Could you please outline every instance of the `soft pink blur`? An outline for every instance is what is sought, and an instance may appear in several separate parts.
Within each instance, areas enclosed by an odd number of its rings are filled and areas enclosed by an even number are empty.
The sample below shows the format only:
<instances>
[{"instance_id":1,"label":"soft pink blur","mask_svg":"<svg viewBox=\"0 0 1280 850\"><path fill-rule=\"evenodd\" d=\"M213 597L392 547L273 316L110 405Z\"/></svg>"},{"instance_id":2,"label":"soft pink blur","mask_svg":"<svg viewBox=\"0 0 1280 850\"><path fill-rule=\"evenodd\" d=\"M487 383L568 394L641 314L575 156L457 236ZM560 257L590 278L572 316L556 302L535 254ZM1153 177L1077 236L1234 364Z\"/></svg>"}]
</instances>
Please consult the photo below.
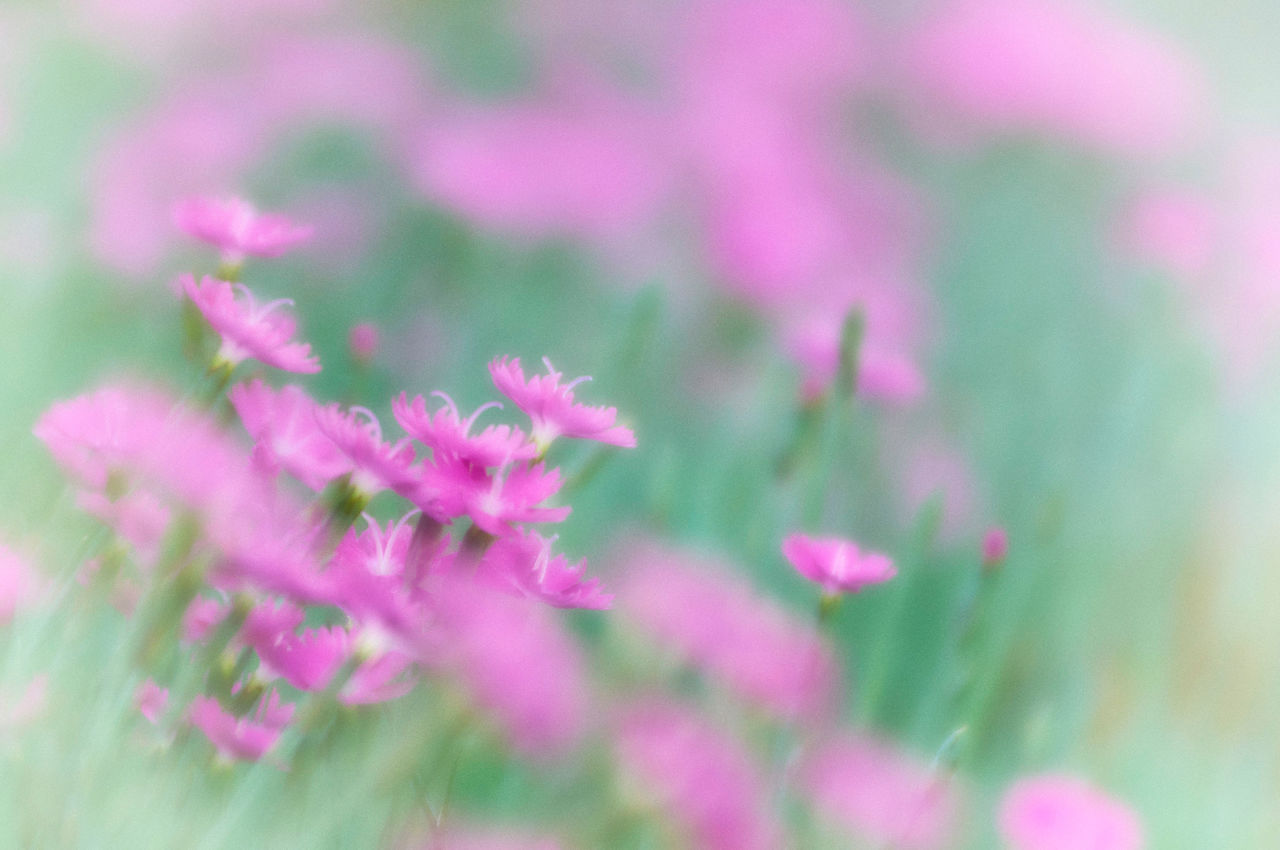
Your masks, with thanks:
<instances>
[{"instance_id":1,"label":"soft pink blur","mask_svg":"<svg viewBox=\"0 0 1280 850\"><path fill-rule=\"evenodd\" d=\"M1176 152L1192 141L1206 114L1206 87L1199 68L1177 44L1155 32L1086 3L1067 0L954 0L940 3L908 39L898 59L910 102L925 130L975 135L1035 134L1105 152L1137 156Z\"/></svg>"}]
</instances>

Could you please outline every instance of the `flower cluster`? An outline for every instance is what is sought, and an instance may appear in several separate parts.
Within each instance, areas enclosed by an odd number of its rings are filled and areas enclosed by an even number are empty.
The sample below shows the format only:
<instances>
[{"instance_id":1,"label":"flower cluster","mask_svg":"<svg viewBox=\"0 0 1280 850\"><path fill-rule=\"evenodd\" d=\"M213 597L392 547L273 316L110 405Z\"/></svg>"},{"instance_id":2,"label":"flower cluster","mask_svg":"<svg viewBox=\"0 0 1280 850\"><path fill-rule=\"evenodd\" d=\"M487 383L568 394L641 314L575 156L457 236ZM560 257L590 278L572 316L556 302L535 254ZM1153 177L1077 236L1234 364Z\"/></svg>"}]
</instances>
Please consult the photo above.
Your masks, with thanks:
<instances>
[{"instance_id":1,"label":"flower cluster","mask_svg":"<svg viewBox=\"0 0 1280 850\"><path fill-rule=\"evenodd\" d=\"M478 416L502 405L494 401L465 417L447 394L398 396L391 407L406 436L388 439L372 410L318 402L299 384L273 385L260 376L234 384L226 394L248 440L223 428L211 407L225 403L218 392L200 404L144 382L117 381L49 408L33 429L75 485L79 504L115 532L111 556L94 560L85 582L109 581L113 599L139 620L138 659L151 678L136 697L143 715L157 724L189 722L228 760L264 759L300 721L297 698L308 693L355 707L406 695L422 677L444 677L467 694L516 745L537 751L569 745L584 727L586 689L581 649L546 608L608 608L612 597L577 563L554 551L555 538L536 529L566 519L571 507L554 502L565 478L545 457L556 438L581 438L634 447L634 434L616 422L616 409L580 405L558 372L525 378L516 359L491 363L494 383L530 417L529 428L506 423L475 427ZM209 368L220 392L247 359L293 374L320 370L308 344L297 341L287 298L261 303L244 283L183 275L179 289L222 341ZM310 233L280 217L259 217L243 202L194 200L180 205L177 217L183 229L222 248L222 264L278 254ZM180 640L196 663L199 681L160 681L159 649L172 639ZM12 602L27 592L25 573L0 560L3 597ZM401 515L385 523L364 511L384 490L401 498Z\"/></svg>"}]
</instances>

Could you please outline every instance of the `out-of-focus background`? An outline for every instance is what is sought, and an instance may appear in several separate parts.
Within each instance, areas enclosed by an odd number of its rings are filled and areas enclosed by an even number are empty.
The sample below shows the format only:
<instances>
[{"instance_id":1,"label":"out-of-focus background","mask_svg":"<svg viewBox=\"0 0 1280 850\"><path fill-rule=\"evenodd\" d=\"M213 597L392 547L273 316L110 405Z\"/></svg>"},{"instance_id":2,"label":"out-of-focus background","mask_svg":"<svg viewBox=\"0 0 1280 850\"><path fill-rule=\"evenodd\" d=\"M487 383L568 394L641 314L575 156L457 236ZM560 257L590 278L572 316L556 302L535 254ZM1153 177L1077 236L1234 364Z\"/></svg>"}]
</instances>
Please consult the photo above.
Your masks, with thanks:
<instances>
[{"instance_id":1,"label":"out-of-focus background","mask_svg":"<svg viewBox=\"0 0 1280 850\"><path fill-rule=\"evenodd\" d=\"M382 400L447 386L466 408L492 398L484 363L503 353L593 377L592 399L616 404L636 430L641 448L604 466L560 541L608 577L616 540L643 529L725 553L763 587L799 607L811 597L777 552L782 535L799 527L850 534L899 558L901 579L876 599L851 599L835 625L849 668L851 714L928 755L949 735L957 652L952 640L985 528L1003 525L1012 543L981 647L982 723L972 730L970 774L981 795L1032 769L1078 770L1134 804L1156 848L1280 847L1279 620L1276 616L1280 454L1276 332L1280 327L1280 98L1275 65L1280 6L1260 0L1207 4L1185 0L522 0L259 0L2 0L0 33L0 527L13 540L38 537L58 480L29 430L42 408L120 370L184 380L174 275L213 264L172 225L172 204L188 195L237 193L316 227L307 249L247 271L256 292L295 299L303 333L327 362L311 386L326 397ZM851 308L865 320L854 425L827 455L793 464L808 412L836 379L841 326ZM362 320L379 326L382 344L370 370L351 369L346 334ZM812 498L814 476L826 476L829 498Z\"/></svg>"}]
</instances>

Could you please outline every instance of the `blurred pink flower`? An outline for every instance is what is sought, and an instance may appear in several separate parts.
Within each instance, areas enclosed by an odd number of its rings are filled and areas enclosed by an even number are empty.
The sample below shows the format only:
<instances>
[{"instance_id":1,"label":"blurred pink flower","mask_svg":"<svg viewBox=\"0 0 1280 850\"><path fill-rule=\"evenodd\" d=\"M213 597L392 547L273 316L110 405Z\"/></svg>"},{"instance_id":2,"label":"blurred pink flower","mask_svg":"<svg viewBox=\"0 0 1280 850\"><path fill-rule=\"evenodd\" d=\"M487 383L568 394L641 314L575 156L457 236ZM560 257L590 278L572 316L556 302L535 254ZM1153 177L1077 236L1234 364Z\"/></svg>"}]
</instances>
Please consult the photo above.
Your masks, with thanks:
<instances>
[{"instance_id":1,"label":"blurred pink flower","mask_svg":"<svg viewBox=\"0 0 1280 850\"><path fill-rule=\"evenodd\" d=\"M591 239L630 233L652 218L670 183L669 168L662 153L664 138L650 118L617 97L597 92L568 105L552 101L460 109L435 118L418 143L414 174L420 190L431 199L485 227L534 236L579 236Z\"/></svg>"},{"instance_id":2,"label":"blurred pink flower","mask_svg":"<svg viewBox=\"0 0 1280 850\"><path fill-rule=\"evenodd\" d=\"M17 612L31 604L35 600L40 583L38 574L25 558L6 546L0 544L0 626L10 622Z\"/></svg>"},{"instance_id":3,"label":"blurred pink flower","mask_svg":"<svg viewBox=\"0 0 1280 850\"><path fill-rule=\"evenodd\" d=\"M679 705L654 702L627 710L616 733L616 754L622 770L635 782L635 791L677 819L689 839L689 846L717 850L751 850L782 846L779 828L768 815L769 807L760 772L740 742Z\"/></svg>"},{"instance_id":4,"label":"blurred pink flower","mask_svg":"<svg viewBox=\"0 0 1280 850\"><path fill-rule=\"evenodd\" d=\"M1144 844L1142 824L1134 812L1123 803L1107 796L1082 779L1071 776L1051 774L1022 778L1006 792L1000 807L999 820L1000 833L1012 850L1076 850L1087 847L1091 850L1139 850Z\"/></svg>"},{"instance_id":5,"label":"blurred pink flower","mask_svg":"<svg viewBox=\"0 0 1280 850\"><path fill-rule=\"evenodd\" d=\"M800 534L791 534L782 543L782 553L802 576L820 585L827 594L855 593L870 585L888 581L896 575L897 571L891 559L886 555L876 552L862 550L852 541L833 537L815 538Z\"/></svg>"},{"instance_id":6,"label":"blurred pink flower","mask_svg":"<svg viewBox=\"0 0 1280 850\"><path fill-rule=\"evenodd\" d=\"M1190 141L1205 112L1205 84L1198 68L1179 45L1135 24L1083 3L1060 0L957 0L946 2L920 25L903 46L901 58L909 99L915 98L920 112L945 115L967 129L985 134L1040 133L1111 153L1138 156L1170 152Z\"/></svg>"},{"instance_id":7,"label":"blurred pink flower","mask_svg":"<svg viewBox=\"0 0 1280 850\"><path fill-rule=\"evenodd\" d=\"M311 353L311 345L292 341L297 326L293 317L279 311L279 307L293 304L292 299L278 299L259 305L250 290L242 284L233 284L205 275L198 284L192 275L184 274L179 279L183 290L222 340L217 358L232 366L250 358L285 371L301 373L314 373L320 371L319 359Z\"/></svg>"},{"instance_id":8,"label":"blurred pink flower","mask_svg":"<svg viewBox=\"0 0 1280 850\"><path fill-rule=\"evenodd\" d=\"M532 754L560 751L574 744L585 732L589 719L589 685L581 650L547 607L489 590L463 577L441 584L438 610L438 632L427 652L428 663L442 666L459 679L479 705L489 712L517 748Z\"/></svg>"},{"instance_id":9,"label":"blurred pink flower","mask_svg":"<svg viewBox=\"0 0 1280 850\"><path fill-rule=\"evenodd\" d=\"M251 715L239 718L224 709L216 699L201 695L194 698L188 713L192 724L201 730L215 747L221 757L230 760L259 760L270 751L293 716L295 705L281 702L277 691L273 690L268 696L263 698Z\"/></svg>"},{"instance_id":10,"label":"blurred pink flower","mask_svg":"<svg viewBox=\"0 0 1280 850\"><path fill-rule=\"evenodd\" d=\"M997 526L987 530L982 541L982 561L985 566L995 566L1002 562L1008 554L1009 544L1007 533L1004 528Z\"/></svg>"},{"instance_id":11,"label":"blurred pink flower","mask_svg":"<svg viewBox=\"0 0 1280 850\"><path fill-rule=\"evenodd\" d=\"M757 593L722 564L654 544L639 544L623 555L625 579L618 592L618 607L632 622L742 697L779 717L820 721L827 719L834 706L840 674L830 651L810 625Z\"/></svg>"},{"instance_id":12,"label":"blurred pink flower","mask_svg":"<svg viewBox=\"0 0 1280 850\"><path fill-rule=\"evenodd\" d=\"M1134 199L1122 213L1117 235L1122 248L1137 260L1160 269L1178 278L1189 279L1204 275L1211 267L1219 238L1220 214L1209 201L1190 192L1166 190L1148 192Z\"/></svg>"},{"instance_id":13,"label":"blurred pink flower","mask_svg":"<svg viewBox=\"0 0 1280 850\"><path fill-rule=\"evenodd\" d=\"M955 784L944 774L939 774L890 745L862 734L846 733L839 738L818 742L804 758L798 769L799 783L819 812L852 833L876 844L912 850L928 850L958 843L957 833L959 806Z\"/></svg>"},{"instance_id":14,"label":"blurred pink flower","mask_svg":"<svg viewBox=\"0 0 1280 850\"><path fill-rule=\"evenodd\" d=\"M296 224L282 215L261 213L245 200L234 197L192 197L179 202L174 209L174 219L179 229L189 235L218 247L224 264L230 266L239 266L247 256L266 258L277 257L311 237L313 230L310 226Z\"/></svg>"},{"instance_id":15,"label":"blurred pink flower","mask_svg":"<svg viewBox=\"0 0 1280 850\"><path fill-rule=\"evenodd\" d=\"M353 470L352 462L321 429L315 418L319 405L299 386L288 385L276 390L258 378L248 383L238 384L229 391L229 398L250 437L255 441L253 462L268 475L275 476L282 467L312 490L319 492L332 480Z\"/></svg>"},{"instance_id":16,"label":"blurred pink flower","mask_svg":"<svg viewBox=\"0 0 1280 850\"><path fill-rule=\"evenodd\" d=\"M135 695L135 701L140 712L147 721L154 725L159 722L167 707L169 696L169 690L160 686L152 679L148 677L139 687Z\"/></svg>"},{"instance_id":17,"label":"blurred pink flower","mask_svg":"<svg viewBox=\"0 0 1280 850\"><path fill-rule=\"evenodd\" d=\"M371 322L361 322L351 326L348 335L348 349L353 359L358 362L367 364L372 361L378 351L380 340L380 333L377 325Z\"/></svg>"},{"instance_id":18,"label":"blurred pink flower","mask_svg":"<svg viewBox=\"0 0 1280 850\"><path fill-rule=\"evenodd\" d=\"M542 359L548 374L534 376L526 380L519 359L503 357L490 362L489 370L496 387L530 417L532 424L531 438L542 452L558 437L586 439L627 448L636 446L634 433L627 427L616 424L617 408L597 407L575 403L573 388L590 377L583 376L561 385L563 374L555 370L548 359Z\"/></svg>"}]
</instances>

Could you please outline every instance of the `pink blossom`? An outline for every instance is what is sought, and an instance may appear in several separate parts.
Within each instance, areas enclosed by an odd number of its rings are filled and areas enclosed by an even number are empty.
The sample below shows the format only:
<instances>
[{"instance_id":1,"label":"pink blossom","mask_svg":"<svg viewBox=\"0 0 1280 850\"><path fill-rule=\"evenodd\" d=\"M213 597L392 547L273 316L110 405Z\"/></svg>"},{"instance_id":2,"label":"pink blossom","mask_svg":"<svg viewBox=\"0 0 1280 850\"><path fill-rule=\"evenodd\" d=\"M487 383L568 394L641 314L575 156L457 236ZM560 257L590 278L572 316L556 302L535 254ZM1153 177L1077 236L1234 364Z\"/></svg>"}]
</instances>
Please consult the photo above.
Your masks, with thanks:
<instances>
[{"instance_id":1,"label":"pink blossom","mask_svg":"<svg viewBox=\"0 0 1280 850\"><path fill-rule=\"evenodd\" d=\"M215 747L221 757L230 760L243 760L256 761L268 753L275 744L294 713L294 705L280 702L279 693L273 690L249 716L238 718L223 708L216 699L201 695L194 699L189 710L189 717L192 724L201 730Z\"/></svg>"},{"instance_id":2,"label":"pink blossom","mask_svg":"<svg viewBox=\"0 0 1280 850\"><path fill-rule=\"evenodd\" d=\"M989 566L997 565L1003 561L1008 554L1009 544L1008 535L1004 528L995 526L988 529L982 540L982 560L984 565Z\"/></svg>"},{"instance_id":3,"label":"pink blossom","mask_svg":"<svg viewBox=\"0 0 1280 850\"><path fill-rule=\"evenodd\" d=\"M1047 134L1108 152L1130 155L1165 153L1186 143L1203 118L1205 84L1198 69L1178 45L1125 20L1084 4L1045 0L954 0L924 22L904 46L902 60L911 95L919 99L921 112L947 113L981 131L994 134L1033 132Z\"/></svg>"},{"instance_id":4,"label":"pink blossom","mask_svg":"<svg viewBox=\"0 0 1280 850\"><path fill-rule=\"evenodd\" d=\"M453 673L519 749L535 754L565 749L575 743L585 731L588 718L588 684L581 650L546 607L495 592L461 578L441 584L436 642L427 652L433 663Z\"/></svg>"},{"instance_id":5,"label":"pink blossom","mask_svg":"<svg viewBox=\"0 0 1280 850\"><path fill-rule=\"evenodd\" d=\"M541 600L555 607L566 608L606 609L612 606L613 596L603 590L598 579L585 577L586 564L585 559L572 566L563 554L552 555L553 539L544 538L534 532L522 531L499 538L487 551L480 567L501 586L513 588L518 592Z\"/></svg>"},{"instance_id":6,"label":"pink blossom","mask_svg":"<svg viewBox=\"0 0 1280 850\"><path fill-rule=\"evenodd\" d=\"M100 520L108 526L123 540L131 544L143 562L150 563L154 561L172 518L172 509L154 493L142 487L136 487L127 493L112 498L103 493L91 491L80 492L76 498L76 504L82 510Z\"/></svg>"},{"instance_id":7,"label":"pink blossom","mask_svg":"<svg viewBox=\"0 0 1280 850\"><path fill-rule=\"evenodd\" d=\"M280 676L295 688L305 691L322 691L352 652L352 636L346 629L335 627L304 629L300 635L290 630L277 633L253 644L261 663L260 675L267 680Z\"/></svg>"},{"instance_id":8,"label":"pink blossom","mask_svg":"<svg viewBox=\"0 0 1280 850\"><path fill-rule=\"evenodd\" d=\"M1071 776L1050 774L1022 778L1006 792L1000 807L999 822L1000 833L1012 850L1075 850L1088 847L1092 850L1139 850L1144 844L1142 823L1128 806L1106 795L1082 779Z\"/></svg>"},{"instance_id":9,"label":"pink blossom","mask_svg":"<svg viewBox=\"0 0 1280 850\"><path fill-rule=\"evenodd\" d=\"M364 627L375 626L395 636L406 646L414 644L428 615L425 599L418 585L420 577L407 575L406 562L414 530L409 521L416 516L416 512L384 526L366 516L367 526L362 533L350 529L339 544L324 576L325 599L331 604L339 606Z\"/></svg>"},{"instance_id":10,"label":"pink blossom","mask_svg":"<svg viewBox=\"0 0 1280 850\"><path fill-rule=\"evenodd\" d=\"M565 235L599 238L628 233L652 218L670 182L670 171L662 152L662 137L651 120L615 95L599 90L496 107L459 109L434 120L418 142L414 174L422 193L483 226L538 237Z\"/></svg>"},{"instance_id":11,"label":"pink blossom","mask_svg":"<svg viewBox=\"0 0 1280 850\"><path fill-rule=\"evenodd\" d=\"M876 552L861 550L854 541L831 537L814 538L801 534L792 534L785 539L781 551L800 574L823 587L827 594L856 593L870 585L890 581L898 572L889 556Z\"/></svg>"},{"instance_id":12,"label":"pink blossom","mask_svg":"<svg viewBox=\"0 0 1280 850\"><path fill-rule=\"evenodd\" d=\"M848 733L838 738L819 742L803 759L798 769L799 783L815 806L826 818L874 844L914 850L925 850L951 845L955 839L959 811L957 793L952 781L890 745L861 734Z\"/></svg>"},{"instance_id":13,"label":"pink blossom","mask_svg":"<svg viewBox=\"0 0 1280 850\"><path fill-rule=\"evenodd\" d=\"M39 585L38 575L26 559L6 546L0 545L0 626L10 622L17 612L30 605L35 599Z\"/></svg>"},{"instance_id":14,"label":"pink blossom","mask_svg":"<svg viewBox=\"0 0 1280 850\"><path fill-rule=\"evenodd\" d=\"M196 197L184 200L175 207L174 216L177 226L187 234L219 247L223 264L234 267L242 264L246 256L276 257L312 236L312 228L295 224L282 215L261 213L245 200L233 197L218 198Z\"/></svg>"},{"instance_id":15,"label":"pink blossom","mask_svg":"<svg viewBox=\"0 0 1280 850\"><path fill-rule=\"evenodd\" d=\"M662 810L676 816L690 840L689 846L718 850L746 850L780 847L781 839L777 825L768 817L769 806L760 772L740 743L681 706L654 702L633 709L623 716L617 735L616 754L624 772L634 780L636 793L651 799Z\"/></svg>"},{"instance_id":16,"label":"pink blossom","mask_svg":"<svg viewBox=\"0 0 1280 850\"><path fill-rule=\"evenodd\" d=\"M1210 271L1220 238L1220 215L1211 202L1190 192L1171 190L1147 192L1132 200L1123 212L1117 229L1119 242L1125 251L1139 261L1151 265L1180 279L1193 279Z\"/></svg>"},{"instance_id":17,"label":"pink blossom","mask_svg":"<svg viewBox=\"0 0 1280 850\"><path fill-rule=\"evenodd\" d=\"M838 668L828 648L809 624L755 593L749 585L731 575L730 567L679 551L644 543L625 557L627 578L618 592L619 609L645 631L745 699L782 718L826 719L833 707L838 681Z\"/></svg>"},{"instance_id":18,"label":"pink blossom","mask_svg":"<svg viewBox=\"0 0 1280 850\"><path fill-rule=\"evenodd\" d=\"M573 387L590 377L581 377L562 385L562 374L554 369L548 359L543 360L548 374L534 376L526 380L518 358L503 357L490 362L489 369L496 387L530 417L532 424L532 438L542 452L559 436L586 439L623 447L633 447L637 444L631 429L615 424L617 413L616 408L595 407L574 403Z\"/></svg>"},{"instance_id":19,"label":"pink blossom","mask_svg":"<svg viewBox=\"0 0 1280 850\"><path fill-rule=\"evenodd\" d=\"M346 705L364 705L384 702L396 699L408 693L416 683L416 677L413 671L413 660L407 653L388 650L364 662L356 669L339 694L339 699Z\"/></svg>"},{"instance_id":20,"label":"pink blossom","mask_svg":"<svg viewBox=\"0 0 1280 850\"><path fill-rule=\"evenodd\" d=\"M415 480L412 468L416 453L407 437L393 443L384 442L380 422L373 412L361 406L352 406L345 413L337 403L316 409L315 418L321 431L332 440L353 465L351 484L358 491L370 497L386 489L400 490L412 486Z\"/></svg>"},{"instance_id":21,"label":"pink blossom","mask_svg":"<svg viewBox=\"0 0 1280 850\"><path fill-rule=\"evenodd\" d=\"M255 441L253 460L258 467L273 477L282 467L312 490L319 492L332 480L352 470L352 462L321 429L315 418L319 405L299 386L289 385L277 391L259 379L238 385L229 391L229 398L251 438Z\"/></svg>"},{"instance_id":22,"label":"pink blossom","mask_svg":"<svg viewBox=\"0 0 1280 850\"><path fill-rule=\"evenodd\" d=\"M857 353L858 372L855 383L858 396L892 404L907 404L920 398L925 392L926 382L905 344L912 335L901 331L896 341L891 340L892 334L887 331L898 323L886 316L874 315L875 325L868 327L868 338L864 339ZM814 401L829 389L839 372L844 319L839 311L824 311L791 324L784 332L784 344L803 369L802 397Z\"/></svg>"},{"instance_id":23,"label":"pink blossom","mask_svg":"<svg viewBox=\"0 0 1280 850\"><path fill-rule=\"evenodd\" d=\"M169 690L160 686L152 679L148 678L139 686L135 696L135 701L140 712L147 721L154 725L158 723L167 708L169 696Z\"/></svg>"},{"instance_id":24,"label":"pink blossom","mask_svg":"<svg viewBox=\"0 0 1280 850\"><path fill-rule=\"evenodd\" d=\"M377 325L371 322L361 322L351 326L348 336L348 348L353 358L358 362L365 363L372 361L378 350L380 341L380 333Z\"/></svg>"},{"instance_id":25,"label":"pink blossom","mask_svg":"<svg viewBox=\"0 0 1280 850\"><path fill-rule=\"evenodd\" d=\"M532 465L526 462L509 464L491 474L443 454L424 470L424 477L416 493L407 493L411 499L431 515L445 517L467 515L480 528L491 535L500 536L510 533L514 523L562 521L570 512L570 506L549 506L542 504L560 489L562 481L558 467L547 471L545 464Z\"/></svg>"},{"instance_id":26,"label":"pink blossom","mask_svg":"<svg viewBox=\"0 0 1280 850\"><path fill-rule=\"evenodd\" d=\"M233 366L249 358L288 372L313 373L320 371L319 359L312 355L310 345L291 341L297 325L291 315L280 312L278 308L294 303L289 299L279 299L260 305L246 286L219 280L207 275L198 284L191 274L183 274L179 280L183 290L221 338L222 343L217 355L219 360Z\"/></svg>"},{"instance_id":27,"label":"pink blossom","mask_svg":"<svg viewBox=\"0 0 1280 850\"><path fill-rule=\"evenodd\" d=\"M393 412L397 421L406 432L430 448L435 456L446 455L479 467L495 467L504 465L511 461L531 459L537 452L537 448L520 429L504 424L488 426L478 434L472 435L469 431L479 416L490 407L502 407L497 402L481 406L469 417L463 419L452 399L444 393L434 392L445 403L433 414L428 413L423 396L416 396L411 403L404 392L393 403Z\"/></svg>"}]
</instances>

